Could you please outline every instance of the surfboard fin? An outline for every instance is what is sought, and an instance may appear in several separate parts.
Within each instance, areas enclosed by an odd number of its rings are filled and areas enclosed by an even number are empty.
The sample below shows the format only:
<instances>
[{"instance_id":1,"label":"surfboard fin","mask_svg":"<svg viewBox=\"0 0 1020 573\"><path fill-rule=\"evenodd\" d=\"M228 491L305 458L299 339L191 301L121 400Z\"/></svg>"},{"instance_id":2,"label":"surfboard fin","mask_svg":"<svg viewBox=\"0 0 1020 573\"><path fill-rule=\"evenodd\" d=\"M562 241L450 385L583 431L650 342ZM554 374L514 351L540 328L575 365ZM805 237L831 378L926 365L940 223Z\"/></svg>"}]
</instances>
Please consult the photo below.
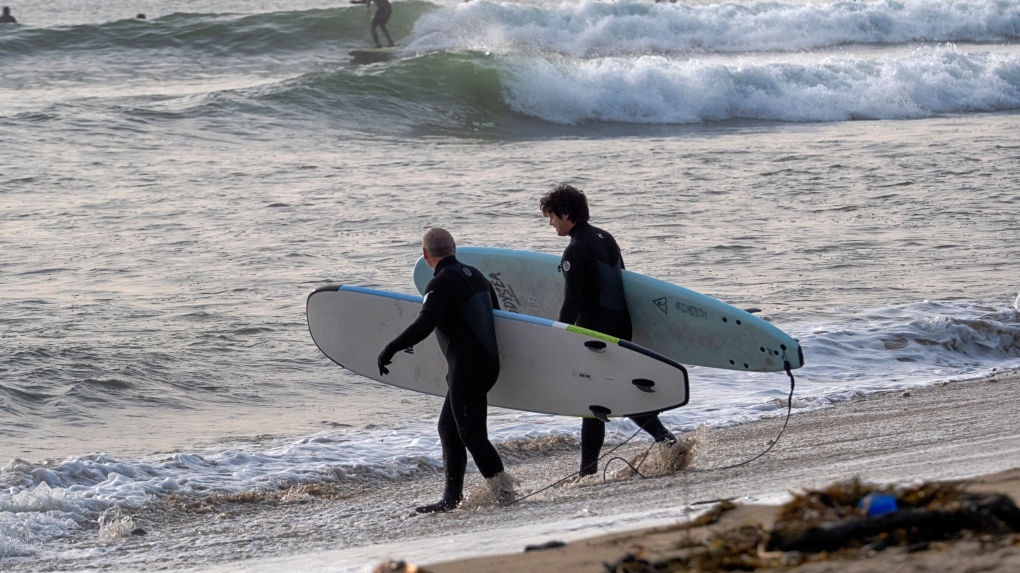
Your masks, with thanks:
<instances>
[{"instance_id":1,"label":"surfboard fin","mask_svg":"<svg viewBox=\"0 0 1020 573\"><path fill-rule=\"evenodd\" d=\"M632 384L642 391L649 393L653 393L656 391L653 389L654 381L647 379L639 378L632 380Z\"/></svg>"},{"instance_id":2,"label":"surfboard fin","mask_svg":"<svg viewBox=\"0 0 1020 573\"><path fill-rule=\"evenodd\" d=\"M609 422L608 416L612 413L610 409L602 406L596 405L588 406L594 417L605 423Z\"/></svg>"}]
</instances>

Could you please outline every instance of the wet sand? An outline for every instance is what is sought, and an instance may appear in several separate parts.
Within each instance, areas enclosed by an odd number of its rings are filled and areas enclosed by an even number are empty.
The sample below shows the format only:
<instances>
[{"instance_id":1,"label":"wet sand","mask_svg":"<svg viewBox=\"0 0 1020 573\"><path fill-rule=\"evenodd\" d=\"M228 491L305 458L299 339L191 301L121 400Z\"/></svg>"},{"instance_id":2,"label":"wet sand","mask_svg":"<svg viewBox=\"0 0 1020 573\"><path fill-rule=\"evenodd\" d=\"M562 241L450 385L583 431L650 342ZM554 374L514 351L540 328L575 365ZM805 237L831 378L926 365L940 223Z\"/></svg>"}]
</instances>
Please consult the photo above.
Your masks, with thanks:
<instances>
[{"instance_id":1,"label":"wet sand","mask_svg":"<svg viewBox=\"0 0 1020 573\"><path fill-rule=\"evenodd\" d=\"M603 571L603 562L615 562L640 545L647 551L677 543L675 531L658 538L648 528L669 529L710 506L698 502L730 498L742 508L724 519L766 519L777 510L761 504L780 503L788 491L819 488L855 477L867 482L904 484L936 480L971 479L970 487L1017 494L1017 470L1020 466L1019 374L1012 371L984 380L940 384L922 389L874 394L821 410L797 412L798 398L786 432L772 452L744 466L718 470L761 454L783 425L783 413L752 424L694 432L694 457L688 470L653 478L621 477L622 462L612 463L605 483L601 476L553 487L510 507L465 508L446 514L416 516L411 507L433 501L442 488L442 472L425 468L411 479L329 484L247 492L235 496L164 500L127 513L147 536L103 540L93 528L62 541L62 550L18 561L16 569L27 571L174 569L196 571L368 571L386 559L405 560L437 573L472 571ZM577 469L579 444L569 435L499 444L502 457L524 492L535 492ZM967 544L955 544L960 560L991 559L990 571L1012 558ZM615 453L634 460L647 450L649 441L641 436ZM566 547L525 554L525 546L564 541ZM468 492L485 487L475 471L466 479ZM878 561L897 558L894 550L878 555ZM200 530L205 544L189 542ZM173 559L152 561L154 551ZM921 553L901 556L914 564ZM874 571L900 571L898 564ZM337 527L357 519L358 527ZM932 567L949 562L937 556ZM929 552L941 556L951 549ZM843 571L823 568L805 571Z\"/></svg>"},{"instance_id":2,"label":"wet sand","mask_svg":"<svg viewBox=\"0 0 1020 573\"><path fill-rule=\"evenodd\" d=\"M746 467L725 471L743 474L736 480L743 483L751 472L762 493L773 491L776 483L789 484L788 490L823 487L829 483L857 477L869 482L906 484L924 481L964 479L968 491L1004 493L1020 501L1020 398L1020 375L1012 371L976 381L942 383L921 389L883 393L857 399L827 409L795 415L781 441L770 454ZM562 573L605 570L603 563L615 563L626 554L640 552L647 559L665 558L675 552L682 535L675 527L659 525L568 542L560 548L488 556L425 564L426 570L436 573L523 571ZM806 563L791 570L817 573L832 571L859 573L934 571L1020 571L1020 547L1015 542L997 545L973 540L933 545L929 551L910 553L896 547L861 559ZM691 470L714 466L750 445L764 446L763 438L776 431L781 420L773 420L710 431L699 437L699 450ZM738 503L738 508L696 535L749 523L770 524L779 506ZM731 497L733 492L713 476L716 486L700 493ZM698 474L688 471L689 479L698 481Z\"/></svg>"}]
</instances>

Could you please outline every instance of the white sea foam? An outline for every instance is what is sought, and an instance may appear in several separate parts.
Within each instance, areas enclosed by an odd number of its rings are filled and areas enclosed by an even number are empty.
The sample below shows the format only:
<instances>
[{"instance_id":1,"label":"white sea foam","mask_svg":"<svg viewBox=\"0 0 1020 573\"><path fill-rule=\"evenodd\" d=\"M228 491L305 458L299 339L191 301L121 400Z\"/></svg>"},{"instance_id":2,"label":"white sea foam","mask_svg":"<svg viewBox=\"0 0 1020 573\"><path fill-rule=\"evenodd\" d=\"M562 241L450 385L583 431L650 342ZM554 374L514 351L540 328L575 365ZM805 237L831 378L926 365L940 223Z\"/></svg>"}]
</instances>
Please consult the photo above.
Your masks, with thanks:
<instances>
[{"instance_id":1,"label":"white sea foam","mask_svg":"<svg viewBox=\"0 0 1020 573\"><path fill-rule=\"evenodd\" d=\"M894 119L928 117L936 114L967 111L988 111L1020 108L1020 54L998 53L971 53L950 45L919 49L902 58L828 57L816 62L802 63L782 62L718 63L702 60L678 60L659 56L582 60L519 57L506 62L502 78L507 102L520 113L563 124L597 121L640 123L693 123L740 118L789 121L836 121L852 119Z\"/></svg>"},{"instance_id":2,"label":"white sea foam","mask_svg":"<svg viewBox=\"0 0 1020 573\"><path fill-rule=\"evenodd\" d=\"M411 48L425 50L475 50L502 53L510 52L557 53L578 57L600 57L640 53L735 52L752 51L793 51L848 44L896 44L908 42L996 42L1020 37L1020 4L987 0L838 2L815 5L779 2L727 3L693 6L682 3L625 2L588 1L547 6L476 1L445 8L418 20Z\"/></svg>"}]
</instances>

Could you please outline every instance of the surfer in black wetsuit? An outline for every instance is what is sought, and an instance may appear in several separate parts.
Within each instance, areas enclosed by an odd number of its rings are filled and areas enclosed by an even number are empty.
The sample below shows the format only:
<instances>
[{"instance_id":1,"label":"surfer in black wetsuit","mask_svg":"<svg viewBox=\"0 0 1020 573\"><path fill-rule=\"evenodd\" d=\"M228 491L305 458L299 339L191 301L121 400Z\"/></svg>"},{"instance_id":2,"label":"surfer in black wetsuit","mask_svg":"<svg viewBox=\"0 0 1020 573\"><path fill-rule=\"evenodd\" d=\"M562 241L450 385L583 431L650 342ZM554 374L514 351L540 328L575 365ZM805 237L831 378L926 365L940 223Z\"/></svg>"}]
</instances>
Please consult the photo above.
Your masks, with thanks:
<instances>
[{"instance_id":1,"label":"surfer in black wetsuit","mask_svg":"<svg viewBox=\"0 0 1020 573\"><path fill-rule=\"evenodd\" d=\"M629 341L632 335L632 324L624 296L622 273L624 265L619 247L611 234L588 223L589 211L586 197L583 192L569 185L560 185L543 197L540 202L542 213L547 216L559 236L570 236L570 242L562 255L560 268L565 280L564 300L558 320ZM596 473L599 454L605 438L605 423L598 419L585 417L582 421L581 438L581 476L590 475ZM657 412L628 416L657 441L670 446L677 441L672 433L660 422Z\"/></svg>"},{"instance_id":2,"label":"surfer in black wetsuit","mask_svg":"<svg viewBox=\"0 0 1020 573\"><path fill-rule=\"evenodd\" d=\"M393 47L395 45L386 27L386 25L392 14L392 8L389 0L350 0L350 4L365 4L366 8L370 8L370 3L375 2L376 6L376 11L372 20L370 31L377 48L382 48L376 29L381 28L387 39L389 47Z\"/></svg>"},{"instance_id":3,"label":"surfer in black wetsuit","mask_svg":"<svg viewBox=\"0 0 1020 573\"><path fill-rule=\"evenodd\" d=\"M420 513L446 512L454 509L461 501L467 458L466 452L470 452L481 474L486 479L498 502L502 505L513 500L513 480L505 474L501 458L487 437L487 392L494 386L500 371L500 366L492 311L499 308L495 290L481 272L456 260L454 239L446 229L432 228L423 237L423 257L436 274L426 287L422 309L417 319L384 349L377 359L381 376L389 373L386 367L397 353L422 341L434 331L448 363L448 392L439 418L438 429L442 445L446 483L443 499L437 503L415 508Z\"/></svg>"},{"instance_id":4,"label":"surfer in black wetsuit","mask_svg":"<svg viewBox=\"0 0 1020 573\"><path fill-rule=\"evenodd\" d=\"M13 16L9 7L5 5L2 9L2 15L0 15L0 23L17 23L17 20Z\"/></svg>"}]
</instances>

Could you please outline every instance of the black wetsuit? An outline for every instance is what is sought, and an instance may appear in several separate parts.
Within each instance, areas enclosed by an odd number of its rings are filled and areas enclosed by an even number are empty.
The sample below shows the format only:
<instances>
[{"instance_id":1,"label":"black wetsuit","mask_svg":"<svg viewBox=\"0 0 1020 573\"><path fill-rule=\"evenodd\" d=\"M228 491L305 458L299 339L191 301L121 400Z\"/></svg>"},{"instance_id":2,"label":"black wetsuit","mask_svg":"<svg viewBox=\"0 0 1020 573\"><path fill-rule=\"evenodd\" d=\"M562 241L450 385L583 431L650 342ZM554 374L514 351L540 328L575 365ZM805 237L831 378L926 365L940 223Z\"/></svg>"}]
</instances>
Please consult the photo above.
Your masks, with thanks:
<instances>
[{"instance_id":1,"label":"black wetsuit","mask_svg":"<svg viewBox=\"0 0 1020 573\"><path fill-rule=\"evenodd\" d=\"M385 26L392 15L392 6L388 0L373 0L377 7L371 23L372 28L379 26Z\"/></svg>"},{"instance_id":2,"label":"black wetsuit","mask_svg":"<svg viewBox=\"0 0 1020 573\"><path fill-rule=\"evenodd\" d=\"M395 339L389 343L380 358L380 363L386 362L398 352L423 340L434 331L448 363L448 391L439 420L438 429L442 445L446 478L445 504L454 504L461 499L467 460L466 451L470 452L481 474L488 479L504 469L499 455L488 439L486 426L487 392L495 385L500 369L492 310L499 308L495 290L481 272L458 261L453 255L438 262L434 277L425 288L425 299L419 317Z\"/></svg>"},{"instance_id":3,"label":"black wetsuit","mask_svg":"<svg viewBox=\"0 0 1020 573\"><path fill-rule=\"evenodd\" d=\"M619 247L611 234L585 222L574 225L569 233L571 240L561 259L560 269L565 279L564 301L558 321L583 327L626 340L632 337L632 324L624 295L622 276L624 265ZM605 424L596 418L583 418L581 436L581 475L590 475L596 471L599 453L604 442ZM657 441L672 439L672 435L662 424L655 413L628 416Z\"/></svg>"},{"instance_id":4,"label":"black wetsuit","mask_svg":"<svg viewBox=\"0 0 1020 573\"><path fill-rule=\"evenodd\" d=\"M394 43L386 25L392 14L392 8L388 0L373 0L376 4L377 8L371 23L370 30L373 39L377 47L381 47L381 43L378 36L376 29L381 28L388 42L388 46L393 47Z\"/></svg>"}]
</instances>

